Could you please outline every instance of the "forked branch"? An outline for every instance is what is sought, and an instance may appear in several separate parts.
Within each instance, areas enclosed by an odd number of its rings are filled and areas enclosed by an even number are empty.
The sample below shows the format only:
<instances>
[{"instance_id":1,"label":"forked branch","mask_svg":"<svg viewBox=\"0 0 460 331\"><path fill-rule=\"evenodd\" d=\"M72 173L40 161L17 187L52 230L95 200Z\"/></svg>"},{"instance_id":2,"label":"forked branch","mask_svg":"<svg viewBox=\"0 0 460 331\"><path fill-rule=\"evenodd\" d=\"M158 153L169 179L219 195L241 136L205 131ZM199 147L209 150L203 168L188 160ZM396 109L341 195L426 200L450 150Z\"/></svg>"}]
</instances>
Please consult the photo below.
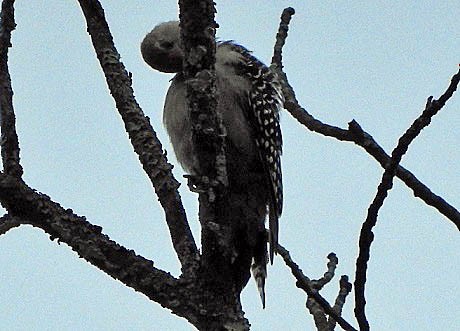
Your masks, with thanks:
<instances>
[{"instance_id":1,"label":"forked branch","mask_svg":"<svg viewBox=\"0 0 460 331\"><path fill-rule=\"evenodd\" d=\"M274 54L271 67L277 74L281 80L283 85L283 93L286 100L284 105L291 115L310 130L328 137L332 137L338 140L352 142L361 147L378 161L384 169L388 163L390 158L379 144L375 141L371 135L364 131L358 123L353 119L349 124L348 129L339 128L322 122L311 115L308 111L301 107L296 98L294 90L290 85L288 81L287 76L283 70L282 59L282 48L287 37L288 25L294 12L293 8L287 8L283 12L274 50ZM415 197L422 199L425 203L435 208L448 219L460 230L460 212L441 197L432 192L428 187L421 182L409 171L398 164L396 168L396 176L402 180L413 192Z\"/></svg>"},{"instance_id":2,"label":"forked branch","mask_svg":"<svg viewBox=\"0 0 460 331\"><path fill-rule=\"evenodd\" d=\"M88 30L96 53L105 76L109 89L124 123L135 152L137 153L144 170L150 179L161 204L166 214L166 219L175 251L182 265L183 273L187 268L187 273L197 268L198 251L190 229L178 190L179 184L172 174L172 166L168 163L164 152L155 132L148 119L144 114L134 97L131 78L120 60L120 56L114 45L112 36L105 18L103 9L98 0L78 0L85 16Z\"/></svg>"},{"instance_id":3,"label":"forked branch","mask_svg":"<svg viewBox=\"0 0 460 331\"><path fill-rule=\"evenodd\" d=\"M22 166L20 165L19 144L15 126L15 117L13 105L13 92L11 84L11 80L8 67L8 51L11 46L11 32L15 29L16 25L14 17L14 0L5 0L2 4L2 8L0 16L0 109L1 145L1 152L3 167L5 173L19 178L22 176L23 172Z\"/></svg>"},{"instance_id":4,"label":"forked branch","mask_svg":"<svg viewBox=\"0 0 460 331\"><path fill-rule=\"evenodd\" d=\"M355 288L355 314L361 330L369 330L369 324L366 317L365 310L365 288L367 269L367 264L370 257L370 248L374 238L372 230L376 224L378 213L384 201L393 185L393 179L399 164L403 156L407 151L410 144L418 135L422 129L429 125L432 117L440 111L456 90L460 80L460 69L452 78L449 86L444 94L437 100L433 100L432 96L428 98L425 109L400 138L385 169L375 197L368 209L368 213L365 221L362 227L359 240L359 254L356 263Z\"/></svg>"}]
</instances>

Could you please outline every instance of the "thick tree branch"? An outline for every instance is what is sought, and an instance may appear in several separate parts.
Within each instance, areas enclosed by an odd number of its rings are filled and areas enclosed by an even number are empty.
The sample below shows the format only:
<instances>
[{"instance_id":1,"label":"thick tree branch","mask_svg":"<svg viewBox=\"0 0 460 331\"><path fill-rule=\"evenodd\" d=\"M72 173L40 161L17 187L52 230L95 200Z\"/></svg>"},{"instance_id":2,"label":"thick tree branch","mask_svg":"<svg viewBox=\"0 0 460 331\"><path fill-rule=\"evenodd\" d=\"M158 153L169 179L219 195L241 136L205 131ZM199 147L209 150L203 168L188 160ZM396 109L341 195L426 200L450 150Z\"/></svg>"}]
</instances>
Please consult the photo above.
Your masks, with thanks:
<instances>
[{"instance_id":1,"label":"thick tree branch","mask_svg":"<svg viewBox=\"0 0 460 331\"><path fill-rule=\"evenodd\" d=\"M363 130L357 122L353 120L349 124L348 130L326 124L316 119L303 108L299 104L296 98L294 90L289 84L286 74L282 71L282 47L287 37L288 27L289 22L294 12L291 8L286 8L282 14L280 26L276 41L274 54L271 67L281 79L283 86L283 93L286 100L284 105L291 115L310 130L317 133L343 141L353 142L364 149L379 162L384 169L390 158L386 153L371 136ZM442 198L434 193L425 185L421 182L409 171L398 164L396 171L396 176L402 180L413 192L415 196L421 199L427 204L435 208L452 222L460 231L460 212Z\"/></svg>"},{"instance_id":2,"label":"thick tree branch","mask_svg":"<svg viewBox=\"0 0 460 331\"><path fill-rule=\"evenodd\" d=\"M183 73L187 84L187 97L189 105L192 124L192 138L200 150L197 156L202 174L208 177L210 181L216 181L210 183L211 190L220 185L225 186L227 182L225 152L225 131L220 117L216 110L217 105L216 92L215 55L216 51L215 32L218 25L214 20L215 9L213 1L202 0L198 7L196 1L179 0L181 35L184 51ZM212 192L208 196L213 197Z\"/></svg>"},{"instance_id":3,"label":"thick tree branch","mask_svg":"<svg viewBox=\"0 0 460 331\"><path fill-rule=\"evenodd\" d=\"M16 177L21 177L24 172L20 163L20 158L19 154L20 150L15 125L15 115L12 101L13 93L8 66L8 50L11 45L11 33L16 27L14 16L14 0L3 0L0 18L0 109L1 145L1 153L4 172Z\"/></svg>"},{"instance_id":4,"label":"thick tree branch","mask_svg":"<svg viewBox=\"0 0 460 331\"><path fill-rule=\"evenodd\" d=\"M338 314L336 310L332 308L326 300L319 294L317 289L312 286L312 281L306 276L305 276L300 268L292 259L288 251L282 246L278 244L278 253L283 259L286 264L290 269L297 281L296 286L306 292L309 298L311 298L321 307L324 312L330 316L345 330L352 330L356 331L356 329L352 326ZM330 273L330 268L333 265L328 265L328 270ZM316 282L320 284L323 283L322 281ZM331 259L331 255L327 256ZM325 277L329 279L329 276ZM325 275L329 274L327 272Z\"/></svg>"},{"instance_id":5,"label":"thick tree branch","mask_svg":"<svg viewBox=\"0 0 460 331\"><path fill-rule=\"evenodd\" d=\"M191 270L196 268L198 256L198 251L188 224L183 206L177 190L179 184L174 178L171 170L172 166L168 163L160 142L148 119L144 114L134 97L131 78L120 60L120 56L114 45L110 31L104 15L103 9L97 0L78 0L87 21L88 32L91 37L93 45L107 81L108 86L124 123L132 144L146 173L150 179L166 214L166 219L175 251L182 265L183 273L189 274Z\"/></svg>"},{"instance_id":6,"label":"thick tree branch","mask_svg":"<svg viewBox=\"0 0 460 331\"><path fill-rule=\"evenodd\" d=\"M11 215L7 214L6 214L1 217L0 218L0 235L2 235L9 231L11 229L20 226L21 224L20 220L16 217L12 217Z\"/></svg>"},{"instance_id":7,"label":"thick tree branch","mask_svg":"<svg viewBox=\"0 0 460 331\"><path fill-rule=\"evenodd\" d=\"M14 222L20 222L41 228L50 235L51 240L55 239L68 245L83 258L109 275L137 291L142 293L152 300L171 310L176 314L193 321L192 316L199 316L196 302L191 301L195 289L185 287L182 281L176 279L168 273L154 267L153 262L140 256L111 240L101 232L102 228L86 221L84 217L75 215L70 209L65 209L45 195L38 193L30 188L21 180L0 172L0 200L5 208L15 215Z\"/></svg>"},{"instance_id":8,"label":"thick tree branch","mask_svg":"<svg viewBox=\"0 0 460 331\"><path fill-rule=\"evenodd\" d=\"M216 51L215 32L217 25L214 19L215 8L213 2L205 0L200 2L183 0L179 1L181 36L184 53L183 73L187 86L187 101L190 111L190 118L192 125L192 138L196 156L198 161L201 178L194 178L200 188L200 221L202 225L202 241L204 266L217 261L225 265L225 247L220 247L218 236L214 234L209 225L217 226L221 234L227 230L219 215L219 206L222 202L227 182L225 152L225 135L222 120L216 112L217 103L216 92L215 55Z\"/></svg>"},{"instance_id":9,"label":"thick tree branch","mask_svg":"<svg viewBox=\"0 0 460 331\"><path fill-rule=\"evenodd\" d=\"M179 0L181 37L184 53L183 74L187 87L187 100L192 126L192 142L198 162L198 176L192 179L198 187L199 197L199 217L202 229L202 256L199 280L203 290L203 308L204 317L198 328L204 330L222 330L226 329L249 330L249 322L245 319L239 299L240 291L235 284L232 267L231 232L235 223L231 217L232 213L226 213L228 204L226 159L225 155L225 131L220 117L216 111L217 104L216 93L215 55L216 50L215 33L217 25L214 19L215 9L213 0L192 1L188 0Z\"/></svg>"},{"instance_id":10,"label":"thick tree branch","mask_svg":"<svg viewBox=\"0 0 460 331\"><path fill-rule=\"evenodd\" d=\"M367 265L370 255L370 247L374 238L372 230L376 224L378 213L384 201L393 185L393 179L396 173L396 170L403 156L407 151L410 144L418 135L422 129L429 125L433 116L437 114L453 94L456 90L460 80L460 70L452 78L451 83L445 93L437 100L433 100L432 96L428 98L425 109L420 116L416 119L405 133L400 138L397 145L393 151L391 158L385 169L375 197L368 209L368 213L361 230L359 242L359 254L356 263L355 288L355 315L358 321L361 330L369 330L369 324L366 317L365 310L365 289Z\"/></svg>"}]
</instances>

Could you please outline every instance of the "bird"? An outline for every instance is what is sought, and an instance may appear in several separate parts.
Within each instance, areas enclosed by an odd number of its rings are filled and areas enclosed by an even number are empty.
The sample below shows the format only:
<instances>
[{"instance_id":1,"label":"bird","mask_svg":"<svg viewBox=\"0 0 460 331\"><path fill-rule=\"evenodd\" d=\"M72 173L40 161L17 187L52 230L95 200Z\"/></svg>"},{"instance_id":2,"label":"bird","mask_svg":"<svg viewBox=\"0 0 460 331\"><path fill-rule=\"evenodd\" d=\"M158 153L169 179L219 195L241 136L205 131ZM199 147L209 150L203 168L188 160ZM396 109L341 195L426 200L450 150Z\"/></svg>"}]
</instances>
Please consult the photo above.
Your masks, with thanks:
<instances>
[{"instance_id":1,"label":"bird","mask_svg":"<svg viewBox=\"0 0 460 331\"><path fill-rule=\"evenodd\" d=\"M266 271L268 260L272 263L278 242L278 225L283 207L283 190L281 164L282 138L280 123L280 113L284 101L279 80L273 72L247 49L233 41L218 41L216 45L216 60L215 64L217 99L216 112L220 115L226 134L225 154L227 163L228 189L229 204L236 220L233 231L233 241L235 249L235 258L233 262L236 281L240 291L245 287L252 273L257 285L263 306L265 309L265 287ZM170 139L176 158L186 172L192 175L201 175L197 157L197 149L193 147L190 113L186 98L186 83L182 69L184 58L180 32L180 22L170 21L156 25L141 42L141 54L145 62L155 70L166 73L175 73L165 99L163 114L163 122ZM269 232L265 228L265 221L269 218ZM269 255L266 249L269 242Z\"/></svg>"}]
</instances>

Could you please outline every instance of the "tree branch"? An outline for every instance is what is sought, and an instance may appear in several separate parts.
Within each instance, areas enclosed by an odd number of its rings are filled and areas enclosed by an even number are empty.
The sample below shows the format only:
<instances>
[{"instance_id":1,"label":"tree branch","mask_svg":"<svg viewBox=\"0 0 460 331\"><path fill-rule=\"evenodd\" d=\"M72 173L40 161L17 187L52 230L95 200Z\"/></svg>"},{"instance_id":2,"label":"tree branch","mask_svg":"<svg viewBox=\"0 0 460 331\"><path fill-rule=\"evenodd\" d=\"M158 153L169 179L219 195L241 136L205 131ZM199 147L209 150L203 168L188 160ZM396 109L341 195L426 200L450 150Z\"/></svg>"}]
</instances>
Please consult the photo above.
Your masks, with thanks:
<instances>
[{"instance_id":1,"label":"tree branch","mask_svg":"<svg viewBox=\"0 0 460 331\"><path fill-rule=\"evenodd\" d=\"M288 251L282 246L278 244L278 253L283 259L287 266L290 268L292 273L297 280L296 286L306 292L309 298L312 298L318 304L319 304L323 311L330 316L345 330L352 330L356 331L356 329L352 326L338 314L336 310L332 308L326 300L319 294L317 289L313 288L311 280L306 276L305 276L300 268L292 259ZM336 256L331 254L327 257L331 260L331 257ZM330 271L329 269L334 263L332 265L328 265L328 271ZM323 281L317 281L320 284L325 282ZM326 276L327 278L330 276Z\"/></svg>"},{"instance_id":2,"label":"tree branch","mask_svg":"<svg viewBox=\"0 0 460 331\"><path fill-rule=\"evenodd\" d=\"M409 171L400 165L398 165L396 169L396 176L402 180L408 187L412 189L414 196L419 198L429 205L435 208L446 217L460 230L460 212L454 207L447 202L440 196L434 193L425 185L421 182ZM348 132L350 132L355 143L363 148L378 161L383 168L388 164L390 158L386 153L373 138L373 137L363 130L357 122L353 120L349 124Z\"/></svg>"},{"instance_id":3,"label":"tree branch","mask_svg":"<svg viewBox=\"0 0 460 331\"><path fill-rule=\"evenodd\" d=\"M196 302L192 301L194 290L168 273L154 267L153 262L135 254L134 250L129 250L113 241L106 235L102 233L102 228L91 224L83 217L75 215L71 209L65 209L45 195L32 190L21 180L0 172L0 198L2 205L16 216L11 222L19 222L41 228L50 235L51 240L55 239L68 245L83 258L109 275L137 291L142 293L152 300L171 310L179 316L185 317L190 321L194 321L193 316L199 316Z\"/></svg>"},{"instance_id":4,"label":"tree branch","mask_svg":"<svg viewBox=\"0 0 460 331\"><path fill-rule=\"evenodd\" d=\"M186 95L192 129L192 143L198 163L198 173L190 178L197 185L199 196L199 217L201 225L202 251L201 267L198 280L202 287L203 293L202 311L206 317L200 324L199 329L208 330L234 329L239 330L249 330L249 323L244 315L239 298L241 289L235 285L234 271L232 267L232 231L236 224L231 216L234 211L228 212L227 177L225 145L225 132L220 115L216 111L217 104L216 91L215 56L216 50L215 31L218 26L214 19L215 9L213 0L179 0L181 37L184 54L183 70L182 74L186 85Z\"/></svg>"},{"instance_id":5,"label":"tree branch","mask_svg":"<svg viewBox=\"0 0 460 331\"><path fill-rule=\"evenodd\" d=\"M8 214L6 214L1 217L0 218L0 235L2 235L9 231L11 229L17 227L21 225L21 223L19 219Z\"/></svg>"},{"instance_id":6,"label":"tree branch","mask_svg":"<svg viewBox=\"0 0 460 331\"><path fill-rule=\"evenodd\" d=\"M297 100L293 89L288 82L287 75L283 72L282 57L282 47L284 46L287 35L289 22L294 12L292 8L288 8L283 11L279 30L277 35L274 54L271 67L278 76L282 82L283 88L283 93L286 100L284 106L295 119L312 131L330 137L343 141L353 142L364 149L379 162L384 169L390 158L386 153L370 135L364 131L358 123L354 120L349 123L348 129L343 129L330 125L324 123L316 119L303 108L299 104ZM396 171L396 176L402 180L413 192L415 197L422 199L425 203L435 208L452 222L460 231L460 213L451 205L441 197L435 194L425 185L421 182L409 171L398 164Z\"/></svg>"},{"instance_id":7,"label":"tree branch","mask_svg":"<svg viewBox=\"0 0 460 331\"><path fill-rule=\"evenodd\" d=\"M8 66L8 50L11 45L11 33L16 27L14 16L14 0L4 0L2 4L2 8L0 16L0 109L1 143L1 153L4 172L19 178L23 175L23 170L20 164L20 158L19 154L20 150L19 145L18 138L15 127L15 115L12 101L13 93Z\"/></svg>"},{"instance_id":8,"label":"tree branch","mask_svg":"<svg viewBox=\"0 0 460 331\"><path fill-rule=\"evenodd\" d=\"M334 307L331 308L340 316L342 312L342 310L346 300L346 298L351 291L352 289L352 284L348 281L348 276L344 275L342 275L339 283L340 287L339 292L335 301ZM334 329L336 325L336 320L331 317L328 320L328 330L334 330Z\"/></svg>"},{"instance_id":9,"label":"tree branch","mask_svg":"<svg viewBox=\"0 0 460 331\"><path fill-rule=\"evenodd\" d=\"M316 280L311 280L311 285L314 289L319 290L320 290L333 279L337 265L338 265L338 259L335 253L330 253L327 257L329 261L327 264L327 270L324 275L320 279Z\"/></svg>"},{"instance_id":10,"label":"tree branch","mask_svg":"<svg viewBox=\"0 0 460 331\"><path fill-rule=\"evenodd\" d=\"M178 191L179 184L172 174L172 166L168 163L160 142L148 119L144 114L135 99L133 92L131 79L120 59L120 55L115 48L109 28L105 18L103 8L97 0L78 0L86 19L89 34L106 79L107 83L118 110L124 122L126 131L145 171L152 183L160 202L166 213L166 219L175 251L182 265L182 273L189 274L191 270L196 269L197 261L199 254L186 218L185 212Z\"/></svg>"},{"instance_id":11,"label":"tree branch","mask_svg":"<svg viewBox=\"0 0 460 331\"><path fill-rule=\"evenodd\" d=\"M215 55L216 51L215 31L218 26L214 19L215 10L213 1L202 0L198 7L196 1L179 0L181 35L184 51L184 62L183 72L187 85L187 101L189 105L192 125L192 138L199 151L197 155L201 174L209 177L211 189L213 190L220 185L227 186L227 181L225 151L225 130L222 123L222 119L216 111L217 104L216 93ZM209 193L211 198L215 193Z\"/></svg>"},{"instance_id":12,"label":"tree branch","mask_svg":"<svg viewBox=\"0 0 460 331\"><path fill-rule=\"evenodd\" d=\"M420 116L416 119L405 133L400 138L397 145L393 151L391 158L386 167L374 199L369 207L367 216L361 230L359 242L359 254L356 263L355 288L355 315L358 321L361 330L369 330L369 324L366 318L365 309L365 289L367 265L370 255L370 247L374 238L372 230L376 224L378 213L389 191L392 187L397 168L403 156L407 151L410 144L425 127L429 125L433 116L437 114L453 94L456 90L460 80L460 70L452 78L451 83L445 93L437 100L433 100L432 96L428 98L425 109Z\"/></svg>"},{"instance_id":13,"label":"tree branch","mask_svg":"<svg viewBox=\"0 0 460 331\"><path fill-rule=\"evenodd\" d=\"M306 303L306 306L312 315L313 315L316 326L319 331L329 331L329 325L327 317L321 305L317 303L313 297L308 296ZM330 253L327 257L329 261L327 265L328 270L325 273L320 279L316 280L309 280L309 285L314 291L318 293L325 285L331 281L334 276L336 267L338 263L338 259L334 253Z\"/></svg>"},{"instance_id":14,"label":"tree branch","mask_svg":"<svg viewBox=\"0 0 460 331\"><path fill-rule=\"evenodd\" d=\"M293 15L296 13L293 7L288 7L283 10L280 20L279 28L277 33L276 38L274 49L274 53L271 62L271 69L278 70L277 74L281 72L283 68L282 61L282 50L285 44L288 35L289 25Z\"/></svg>"},{"instance_id":15,"label":"tree branch","mask_svg":"<svg viewBox=\"0 0 460 331\"><path fill-rule=\"evenodd\" d=\"M200 178L195 178L199 187L200 221L202 228L202 246L203 264L211 273L220 272L228 268L229 264L227 244L222 245L222 240L219 240L219 236L228 237L224 234L230 230L223 217L220 217L220 205L222 204L227 183L225 151L225 135L222 120L216 111L217 104L216 90L215 57L216 50L215 31L217 25L214 19L215 10L213 1L204 0L199 2L186 0L179 1L181 35L184 53L183 73L187 88L187 101L190 112L190 118L192 125L192 142L195 149L194 153L198 161ZM211 279L220 278L210 274L204 278ZM219 233L213 230L216 226Z\"/></svg>"}]
</instances>

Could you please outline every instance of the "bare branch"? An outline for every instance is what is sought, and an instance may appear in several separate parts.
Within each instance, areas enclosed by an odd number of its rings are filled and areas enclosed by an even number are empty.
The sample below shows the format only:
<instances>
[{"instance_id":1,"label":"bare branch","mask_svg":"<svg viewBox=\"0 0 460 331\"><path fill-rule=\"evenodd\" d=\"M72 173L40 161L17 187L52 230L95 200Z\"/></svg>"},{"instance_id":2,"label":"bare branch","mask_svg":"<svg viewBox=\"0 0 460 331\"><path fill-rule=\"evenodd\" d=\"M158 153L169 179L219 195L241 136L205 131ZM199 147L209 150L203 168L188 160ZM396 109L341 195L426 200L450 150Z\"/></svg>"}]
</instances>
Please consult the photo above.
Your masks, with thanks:
<instances>
[{"instance_id":1,"label":"bare branch","mask_svg":"<svg viewBox=\"0 0 460 331\"><path fill-rule=\"evenodd\" d=\"M344 330L352 330L356 331L357 330L341 317L317 291L317 290L312 287L311 282L312 282L308 277L304 275L302 271L296 263L292 259L288 251L282 246L278 244L277 252L283 259L286 264L290 269L297 281L296 286L301 289L305 291L309 297L313 298L321 307L325 313L332 317Z\"/></svg>"},{"instance_id":2,"label":"bare branch","mask_svg":"<svg viewBox=\"0 0 460 331\"><path fill-rule=\"evenodd\" d=\"M0 235L4 234L10 230L11 229L17 227L21 225L21 223L18 218L12 216L8 214L6 214L1 217L0 218Z\"/></svg>"},{"instance_id":3,"label":"bare branch","mask_svg":"<svg viewBox=\"0 0 460 331\"><path fill-rule=\"evenodd\" d=\"M15 115L12 101L13 93L8 66L8 50L11 45L11 33L16 27L14 16L14 0L3 0L0 18L0 109L1 143L1 153L4 172L10 175L20 178L23 174L23 170L20 164L20 158L19 154L20 150L15 125Z\"/></svg>"},{"instance_id":4,"label":"bare branch","mask_svg":"<svg viewBox=\"0 0 460 331\"><path fill-rule=\"evenodd\" d=\"M378 213L389 191L392 187L397 168L403 156L407 151L410 144L424 128L430 124L432 118L446 103L456 90L460 80L460 70L452 78L451 83L445 93L437 100L433 100L433 97L429 97L424 111L412 124L409 128L401 137L392 153L391 159L385 169L375 197L368 209L368 213L361 230L359 242L359 254L356 263L355 288L355 314L361 330L369 330L369 324L366 317L365 310L365 289L367 265L370 255L370 247L374 237L372 229L376 224Z\"/></svg>"},{"instance_id":5,"label":"bare branch","mask_svg":"<svg viewBox=\"0 0 460 331\"><path fill-rule=\"evenodd\" d=\"M340 316L342 312L342 310L346 300L346 298L351 291L352 289L352 285L348 280L348 276L344 275L342 275L339 283L340 287L339 292L334 305L333 310ZM334 330L336 323L336 322L333 318L329 318L328 321L328 330Z\"/></svg>"},{"instance_id":6,"label":"bare branch","mask_svg":"<svg viewBox=\"0 0 460 331\"><path fill-rule=\"evenodd\" d=\"M225 146L225 131L220 117L216 110L217 105L216 92L215 56L216 50L215 31L218 26L214 20L215 8L213 0L179 0L180 27L184 58L182 75L186 85L186 95L192 129L192 142L194 149L194 155L197 159L199 172L190 178L198 186L199 200L199 217L201 225L202 258L199 279L206 294L202 308L207 317L199 329L230 329L229 322L232 326L231 329L249 330L249 323L244 316L239 297L241 289L239 284L235 284L231 245L232 232L235 222L228 211L227 176Z\"/></svg>"},{"instance_id":7,"label":"bare branch","mask_svg":"<svg viewBox=\"0 0 460 331\"><path fill-rule=\"evenodd\" d=\"M181 35L184 51L184 62L183 72L187 85L187 101L189 105L192 125L192 137L194 144L200 151L197 155L200 171L202 176L206 175L209 179L209 191L217 190L219 185L227 186L227 181L225 153L225 131L220 117L216 111L217 104L216 93L215 55L216 51L215 32L218 25L214 20L215 9L213 1L202 0L198 6L196 1L179 0L180 10L180 19ZM209 192L210 204L213 204L215 193Z\"/></svg>"},{"instance_id":8,"label":"bare branch","mask_svg":"<svg viewBox=\"0 0 460 331\"><path fill-rule=\"evenodd\" d=\"M281 49L284 44L287 37L288 24L293 13L292 9L288 8L283 11L282 19L277 37L274 54L271 67L282 81L285 100L284 107L289 111L291 115L310 130L317 133L343 141L353 142L364 149L379 162L384 169L390 158L372 137L362 129L360 125L354 120L350 122L348 130L326 124L316 119L303 108L300 105L296 98L295 93L288 81L287 76L283 71ZM421 182L409 171L398 164L396 171L396 176L402 180L413 192L415 196L421 199L427 204L435 208L442 214L455 224L460 231L460 213L451 205L441 197L435 194L425 185Z\"/></svg>"},{"instance_id":9,"label":"bare branch","mask_svg":"<svg viewBox=\"0 0 460 331\"><path fill-rule=\"evenodd\" d=\"M409 171L403 167L398 165L396 169L396 176L402 180L408 187L412 189L414 196L420 198L427 204L437 209L442 214L445 216L460 230L460 214L458 210L447 202L441 197L432 192L428 187L421 182ZM349 128L348 130L351 134L354 142L363 148L378 161L383 168L388 164L390 158L386 153L373 138L373 137L363 130L357 122L353 120L349 124Z\"/></svg>"},{"instance_id":10,"label":"bare branch","mask_svg":"<svg viewBox=\"0 0 460 331\"><path fill-rule=\"evenodd\" d=\"M323 277L317 280L311 280L311 285L314 289L319 290L321 289L328 283L332 280L335 274L335 271L338 264L338 259L335 253L330 253L327 257L329 261L327 264L327 270L323 276Z\"/></svg>"},{"instance_id":11,"label":"bare branch","mask_svg":"<svg viewBox=\"0 0 460 331\"><path fill-rule=\"evenodd\" d=\"M316 326L319 331L329 331L329 325L327 317L321 305L316 302L310 295L307 299L306 306L309 310L312 315L313 315ZM334 276L336 267L338 263L338 259L334 253L330 253L327 257L329 261L327 265L328 270L325 273L320 279L316 280L310 280L309 283L310 287L315 291L319 293L319 292L325 285L331 281Z\"/></svg>"},{"instance_id":12,"label":"bare branch","mask_svg":"<svg viewBox=\"0 0 460 331\"><path fill-rule=\"evenodd\" d=\"M227 184L227 176L225 150L225 131L222 124L222 120L216 111L217 104L216 93L215 55L216 51L215 32L217 25L214 19L215 10L213 1L204 0L199 2L193 1L179 0L181 36L184 52L183 74L187 85L187 101L190 112L190 118L192 125L192 140L199 166L199 178L194 179L199 187L200 215L200 221L202 225L202 241L204 265L210 266L210 263L217 262L223 267L227 262L225 258L225 248L220 246L219 241L209 227L210 223L218 226L222 235L227 230L224 219L219 216L219 206L222 202ZM219 270L223 270L219 267L213 267L209 270ZM210 258L216 254L222 258Z\"/></svg>"},{"instance_id":13,"label":"bare branch","mask_svg":"<svg viewBox=\"0 0 460 331\"><path fill-rule=\"evenodd\" d=\"M327 319L323 309L312 297L308 297L306 305L310 312L314 317L315 323L318 329L327 331L334 330L337 321L331 316ZM326 264L328 269L320 279L310 281L310 286L316 291L321 290L325 285L331 281L334 276L336 268L338 263L338 259L334 253L330 253L327 258L330 261ZM351 283L348 282L348 276L343 275L340 280L339 284L340 286L338 295L332 308L337 314L339 316L341 316L342 309L345 303L346 298L351 291L352 287Z\"/></svg>"},{"instance_id":14,"label":"bare branch","mask_svg":"<svg viewBox=\"0 0 460 331\"><path fill-rule=\"evenodd\" d=\"M274 48L274 54L271 61L272 65L277 66L280 71L283 67L282 64L282 49L284 45L287 38L289 26L290 21L295 12L294 8L288 7L283 10L279 27Z\"/></svg>"},{"instance_id":15,"label":"bare branch","mask_svg":"<svg viewBox=\"0 0 460 331\"><path fill-rule=\"evenodd\" d=\"M310 296L308 296L306 303L306 307L309 311L310 313L313 317L315 324L316 327L318 331L329 331L328 328L329 327L328 323L327 316L322 308L320 304L319 304Z\"/></svg>"},{"instance_id":16,"label":"bare branch","mask_svg":"<svg viewBox=\"0 0 460 331\"><path fill-rule=\"evenodd\" d=\"M142 293L152 300L170 309L176 314L193 321L193 316L199 316L196 302L191 300L194 289L186 286L181 281L176 279L168 273L154 267L153 262L135 254L134 250L129 250L113 241L107 236L102 233L102 228L86 221L84 217L75 215L71 209L65 209L45 195L38 193L30 188L21 180L0 172L0 199L5 207L15 215L17 221L39 227L49 234L51 241L55 239L68 245L83 258L109 275L137 291Z\"/></svg>"},{"instance_id":17,"label":"bare branch","mask_svg":"<svg viewBox=\"0 0 460 331\"><path fill-rule=\"evenodd\" d=\"M362 129L359 124L355 121L350 122L348 130L343 129L323 123L316 119L298 104L291 86L287 85L292 93L286 94L291 97L285 102L285 108L302 124L306 126L309 130L343 141L348 141L353 142L364 149L379 162L383 168L388 163L390 158L371 136ZM421 182L409 171L402 166L398 165L396 172L397 177L401 179L413 191L415 196L421 199L427 204L435 208L442 214L455 224L460 231L460 213L451 205L442 198L434 193L425 185Z\"/></svg>"},{"instance_id":18,"label":"bare branch","mask_svg":"<svg viewBox=\"0 0 460 331\"><path fill-rule=\"evenodd\" d=\"M172 173L172 166L168 163L160 142L148 119L144 114L134 97L131 78L120 60L120 56L114 45L109 28L104 16L104 12L99 2L94 0L79 0L83 12L87 22L88 31L90 35L98 58L105 75L108 86L124 123L132 144L146 173L150 179L166 214L166 219L175 251L182 265L182 270L191 266L195 269L198 257L198 251L188 224L183 206L177 190L179 186Z\"/></svg>"}]
</instances>

